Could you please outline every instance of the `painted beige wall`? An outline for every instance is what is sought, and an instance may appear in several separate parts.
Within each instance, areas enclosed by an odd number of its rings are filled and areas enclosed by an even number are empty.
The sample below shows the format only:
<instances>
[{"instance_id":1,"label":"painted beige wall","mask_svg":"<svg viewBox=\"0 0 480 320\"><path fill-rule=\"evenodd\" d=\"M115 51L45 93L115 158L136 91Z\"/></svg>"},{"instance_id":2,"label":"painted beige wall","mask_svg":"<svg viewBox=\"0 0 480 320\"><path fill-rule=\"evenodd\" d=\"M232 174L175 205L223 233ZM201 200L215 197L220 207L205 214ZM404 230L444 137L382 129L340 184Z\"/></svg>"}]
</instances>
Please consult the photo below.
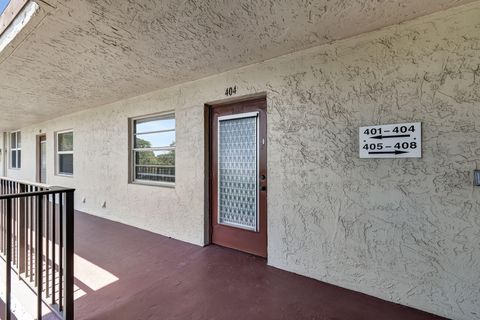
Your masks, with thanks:
<instances>
[{"instance_id":1,"label":"painted beige wall","mask_svg":"<svg viewBox=\"0 0 480 320\"><path fill-rule=\"evenodd\" d=\"M204 245L203 226L203 163L196 160L203 152L203 109L179 106L176 91L159 96L143 97L140 102L124 102L92 110L22 129L22 149L23 157L21 170L9 170L9 177L33 181L36 177L35 136L41 132L47 134L47 184L76 188L76 209L139 227L199 245ZM179 144L176 150L178 171L176 188L154 187L128 183L128 118L171 110L175 110L177 122L177 139ZM73 128L74 134L74 177L68 177L55 175L55 132ZM101 207L106 201L106 208Z\"/></svg>"},{"instance_id":2,"label":"painted beige wall","mask_svg":"<svg viewBox=\"0 0 480 320\"><path fill-rule=\"evenodd\" d=\"M385 299L456 319L480 319L480 188L473 188L472 172L480 163L480 5L478 3L362 36L278 58L201 80L90 110L22 129L24 158L21 171L10 170L8 176L34 180L34 136L41 130L47 134L49 184L75 187L77 209L200 245L204 244L204 103L223 99L226 86L238 85L238 96L267 91L269 121L268 128L269 212L269 264L281 268ZM177 121L177 186L173 189L128 184L128 118L168 110L175 110ZM423 159L376 160L358 159L358 126L420 120L423 124ZM54 176L54 131L70 128L75 130L75 176L71 178Z\"/></svg>"},{"instance_id":3,"label":"painted beige wall","mask_svg":"<svg viewBox=\"0 0 480 320\"><path fill-rule=\"evenodd\" d=\"M5 143L4 139L6 139L6 134L4 133L0 133L0 148L1 152L0 157L0 176L4 176L6 171L6 157L8 153Z\"/></svg>"}]
</instances>

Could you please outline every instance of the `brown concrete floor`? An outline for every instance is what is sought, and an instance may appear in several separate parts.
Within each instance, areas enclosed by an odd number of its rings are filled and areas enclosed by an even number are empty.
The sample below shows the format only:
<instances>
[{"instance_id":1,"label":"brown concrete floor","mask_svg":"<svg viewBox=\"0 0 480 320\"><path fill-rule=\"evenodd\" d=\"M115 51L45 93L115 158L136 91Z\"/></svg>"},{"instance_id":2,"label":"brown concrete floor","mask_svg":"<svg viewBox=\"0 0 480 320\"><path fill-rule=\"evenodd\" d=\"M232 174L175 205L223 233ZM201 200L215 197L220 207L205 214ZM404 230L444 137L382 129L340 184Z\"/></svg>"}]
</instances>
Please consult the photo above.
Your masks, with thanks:
<instances>
[{"instance_id":1,"label":"brown concrete floor","mask_svg":"<svg viewBox=\"0 0 480 320\"><path fill-rule=\"evenodd\" d=\"M217 246L199 247L79 212L76 215L76 254L117 276L119 280L95 292L77 281L77 285L88 294L75 301L76 319L128 320L198 320L271 319L348 320L365 319L412 320L443 319L426 313L297 275L267 266L265 260L246 254Z\"/></svg>"},{"instance_id":2,"label":"brown concrete floor","mask_svg":"<svg viewBox=\"0 0 480 320\"><path fill-rule=\"evenodd\" d=\"M0 300L0 320L2 320L6 319L4 315L5 315L5 307L6 309L5 302L2 300ZM11 318L11 320L17 320L17 318L12 313Z\"/></svg>"}]
</instances>

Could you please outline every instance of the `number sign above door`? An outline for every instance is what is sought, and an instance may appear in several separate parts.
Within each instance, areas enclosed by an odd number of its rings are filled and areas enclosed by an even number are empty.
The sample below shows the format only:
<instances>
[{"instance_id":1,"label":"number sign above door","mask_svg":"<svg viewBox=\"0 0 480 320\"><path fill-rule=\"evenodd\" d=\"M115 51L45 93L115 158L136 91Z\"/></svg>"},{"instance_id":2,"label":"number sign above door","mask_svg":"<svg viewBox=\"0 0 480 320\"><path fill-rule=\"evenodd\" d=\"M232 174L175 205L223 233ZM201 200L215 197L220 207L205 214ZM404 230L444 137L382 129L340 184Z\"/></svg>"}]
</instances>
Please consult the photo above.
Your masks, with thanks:
<instances>
[{"instance_id":1,"label":"number sign above door","mask_svg":"<svg viewBox=\"0 0 480 320\"><path fill-rule=\"evenodd\" d=\"M395 124L361 127L359 130L359 152L360 158L422 158L421 139L421 123L403 123L401 124Z\"/></svg>"}]
</instances>

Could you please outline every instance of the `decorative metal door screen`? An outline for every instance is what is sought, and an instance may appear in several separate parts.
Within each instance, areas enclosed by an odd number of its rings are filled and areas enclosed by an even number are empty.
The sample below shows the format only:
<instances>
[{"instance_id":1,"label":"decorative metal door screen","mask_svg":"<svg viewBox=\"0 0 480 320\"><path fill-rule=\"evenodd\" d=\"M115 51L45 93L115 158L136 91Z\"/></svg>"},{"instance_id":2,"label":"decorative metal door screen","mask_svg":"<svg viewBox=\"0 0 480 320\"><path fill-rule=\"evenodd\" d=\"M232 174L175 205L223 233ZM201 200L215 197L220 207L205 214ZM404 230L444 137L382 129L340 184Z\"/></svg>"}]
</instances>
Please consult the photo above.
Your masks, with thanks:
<instances>
[{"instance_id":1,"label":"decorative metal door screen","mask_svg":"<svg viewBox=\"0 0 480 320\"><path fill-rule=\"evenodd\" d=\"M259 144L258 137L258 112L253 112L219 117L218 120L218 223L224 225L245 229L253 231L258 231L258 148Z\"/></svg>"}]
</instances>

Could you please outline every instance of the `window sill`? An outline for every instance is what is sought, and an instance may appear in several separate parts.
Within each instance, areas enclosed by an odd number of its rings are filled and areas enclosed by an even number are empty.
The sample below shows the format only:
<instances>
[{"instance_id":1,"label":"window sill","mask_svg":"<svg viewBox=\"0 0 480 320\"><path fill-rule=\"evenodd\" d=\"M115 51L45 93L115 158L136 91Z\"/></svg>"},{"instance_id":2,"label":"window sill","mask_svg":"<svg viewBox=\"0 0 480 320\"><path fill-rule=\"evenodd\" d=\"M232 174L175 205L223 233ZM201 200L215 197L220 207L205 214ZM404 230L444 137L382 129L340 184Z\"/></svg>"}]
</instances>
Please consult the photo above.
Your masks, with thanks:
<instances>
[{"instance_id":1,"label":"window sill","mask_svg":"<svg viewBox=\"0 0 480 320\"><path fill-rule=\"evenodd\" d=\"M175 189L175 183L162 182L154 183L156 182L140 181L136 180L134 181L130 181L129 184L136 185L148 186L157 187L162 187Z\"/></svg>"},{"instance_id":2,"label":"window sill","mask_svg":"<svg viewBox=\"0 0 480 320\"><path fill-rule=\"evenodd\" d=\"M73 178L73 174L66 174L58 173L54 175L57 176L62 177Z\"/></svg>"}]
</instances>

